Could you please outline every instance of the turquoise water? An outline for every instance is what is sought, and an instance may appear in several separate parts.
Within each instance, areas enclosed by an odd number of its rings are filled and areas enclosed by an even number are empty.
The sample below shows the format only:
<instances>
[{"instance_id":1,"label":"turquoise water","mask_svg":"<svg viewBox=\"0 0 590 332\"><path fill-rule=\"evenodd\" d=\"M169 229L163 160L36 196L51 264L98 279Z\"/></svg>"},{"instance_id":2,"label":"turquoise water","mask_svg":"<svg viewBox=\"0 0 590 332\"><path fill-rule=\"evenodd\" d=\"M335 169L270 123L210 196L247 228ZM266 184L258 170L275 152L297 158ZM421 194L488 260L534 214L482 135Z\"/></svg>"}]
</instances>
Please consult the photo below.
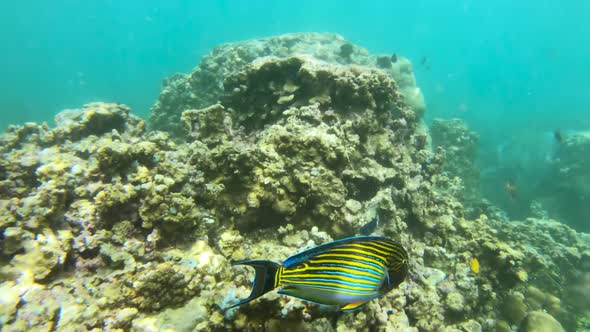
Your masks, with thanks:
<instances>
[{"instance_id":1,"label":"turquoise water","mask_svg":"<svg viewBox=\"0 0 590 332\"><path fill-rule=\"evenodd\" d=\"M188 72L215 46L222 43L302 31L336 32L373 53L399 53L413 61L416 77L426 99L427 119L461 117L480 135L480 162L482 170L494 175L483 181L483 190L491 196L501 195L501 182L508 178L521 178L522 169L527 169L531 177L522 187L532 184L545 172L544 163L555 147L550 134L556 129L572 132L590 128L590 86L587 79L590 74L590 36L587 23L590 18L590 2L586 1L415 1L402 3L389 1L243 1L103 1L11 2L4 4L0 16L2 24L2 55L0 83L0 127L27 121L50 121L58 111L93 101L112 101L128 104L138 115L147 116L159 93L161 79L176 72ZM526 207L512 207L514 215L523 215ZM498 150L504 154L499 163Z\"/></svg>"}]
</instances>

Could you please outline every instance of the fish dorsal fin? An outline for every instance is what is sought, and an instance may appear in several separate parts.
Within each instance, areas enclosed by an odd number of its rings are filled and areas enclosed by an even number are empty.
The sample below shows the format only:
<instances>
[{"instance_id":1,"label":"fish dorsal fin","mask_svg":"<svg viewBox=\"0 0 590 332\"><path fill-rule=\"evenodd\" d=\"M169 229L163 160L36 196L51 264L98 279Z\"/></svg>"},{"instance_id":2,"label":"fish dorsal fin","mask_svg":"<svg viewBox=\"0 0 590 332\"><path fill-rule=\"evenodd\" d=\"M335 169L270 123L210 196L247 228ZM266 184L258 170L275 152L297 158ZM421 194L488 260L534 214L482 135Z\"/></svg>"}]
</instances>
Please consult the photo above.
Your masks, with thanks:
<instances>
[{"instance_id":1,"label":"fish dorsal fin","mask_svg":"<svg viewBox=\"0 0 590 332\"><path fill-rule=\"evenodd\" d=\"M328 252L333 249L352 243L364 242L373 241L384 241L388 242L391 241L386 238L375 236L357 236L343 239L320 245L316 247L303 251L288 258L283 262L283 266L287 268L301 263L309 259L314 256Z\"/></svg>"}]
</instances>

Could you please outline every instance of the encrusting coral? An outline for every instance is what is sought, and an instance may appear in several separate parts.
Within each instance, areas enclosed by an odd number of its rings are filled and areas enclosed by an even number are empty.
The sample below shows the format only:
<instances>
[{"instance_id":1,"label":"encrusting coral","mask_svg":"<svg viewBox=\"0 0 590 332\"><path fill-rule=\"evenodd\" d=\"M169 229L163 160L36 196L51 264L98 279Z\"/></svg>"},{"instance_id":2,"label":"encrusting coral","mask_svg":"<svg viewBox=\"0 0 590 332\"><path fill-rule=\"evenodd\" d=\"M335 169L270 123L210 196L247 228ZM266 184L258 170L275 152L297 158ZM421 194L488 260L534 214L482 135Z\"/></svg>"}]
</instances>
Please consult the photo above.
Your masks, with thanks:
<instances>
[{"instance_id":1,"label":"encrusting coral","mask_svg":"<svg viewBox=\"0 0 590 332\"><path fill-rule=\"evenodd\" d=\"M509 223L484 215L466 219L460 199L463 186L446 176L444 148L432 149L416 108L408 106L401 79L375 67L375 58L356 46L345 60L339 47L346 42L335 35L298 34L219 48L190 76L175 77L163 92L153 114L153 127L173 130L174 140L165 132L147 131L144 122L120 104L95 103L58 115L55 128L31 123L10 128L0 139L0 261L0 323L6 331L38 329L75 330L240 330L244 331L292 329L318 331L465 331L506 330L518 326L533 332L539 321L572 330L584 319L573 296L565 296L585 285L589 279L575 271L589 269L590 247L588 238L555 221L533 219ZM252 272L231 265L232 260L267 259L279 262L302 250L357 233L362 226L378 218L379 224L373 232L400 241L410 255L410 275L404 284L357 311L345 314L272 292L247 305L224 311L220 310L249 295ZM265 50L249 46L278 44L269 57L256 58ZM205 88L204 73L217 73ZM292 55L298 50L312 50L310 55ZM476 258L480 269L469 267ZM163 115L172 112L171 123Z\"/></svg>"}]
</instances>

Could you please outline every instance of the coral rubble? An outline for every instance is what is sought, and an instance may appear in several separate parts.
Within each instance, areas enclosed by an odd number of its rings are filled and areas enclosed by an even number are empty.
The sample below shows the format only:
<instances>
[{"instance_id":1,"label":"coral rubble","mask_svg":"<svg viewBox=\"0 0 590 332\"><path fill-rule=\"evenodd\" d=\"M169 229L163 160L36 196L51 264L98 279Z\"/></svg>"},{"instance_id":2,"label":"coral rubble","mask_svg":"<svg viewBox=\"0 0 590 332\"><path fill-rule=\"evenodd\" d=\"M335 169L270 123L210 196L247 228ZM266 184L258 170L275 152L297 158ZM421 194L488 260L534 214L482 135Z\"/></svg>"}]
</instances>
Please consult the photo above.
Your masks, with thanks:
<instances>
[{"instance_id":1,"label":"coral rubble","mask_svg":"<svg viewBox=\"0 0 590 332\"><path fill-rule=\"evenodd\" d=\"M337 35L297 34L220 46L190 75L170 79L152 113L152 127L173 132L151 131L123 105L98 103L58 114L55 128L31 123L11 127L0 139L0 261L0 323L6 331L45 330L223 331L290 330L317 331L501 331L519 327L526 331L538 331L541 325L572 330L585 319L574 294L589 284L590 240L556 221L533 219L509 223L484 214L468 219L460 200L469 181L459 183L449 177L449 146L469 151L477 139L458 124L451 124L457 134L432 151L429 134L420 123L420 107L410 106L406 88L416 89L407 59L386 63L357 46L343 47L347 42ZM380 221L374 232L402 243L410 255L410 275L405 283L358 311L346 314L272 292L247 305L225 311L221 310L250 294L251 271L231 266L231 260L266 259L280 262L296 252L336 239L357 234L361 227L377 217ZM475 257L481 270L473 271L469 263ZM395 75L404 65L405 75ZM467 143L456 141L465 134Z\"/></svg>"}]
</instances>

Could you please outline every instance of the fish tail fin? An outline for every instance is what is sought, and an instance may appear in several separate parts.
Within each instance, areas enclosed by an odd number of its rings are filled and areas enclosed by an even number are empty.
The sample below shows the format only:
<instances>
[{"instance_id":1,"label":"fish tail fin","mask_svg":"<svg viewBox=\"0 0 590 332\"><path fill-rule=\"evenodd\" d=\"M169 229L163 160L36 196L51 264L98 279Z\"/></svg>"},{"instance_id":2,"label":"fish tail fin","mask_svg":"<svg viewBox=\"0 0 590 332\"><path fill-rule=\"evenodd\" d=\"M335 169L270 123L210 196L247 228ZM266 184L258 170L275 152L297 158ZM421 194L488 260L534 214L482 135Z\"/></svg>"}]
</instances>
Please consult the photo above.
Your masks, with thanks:
<instances>
[{"instance_id":1,"label":"fish tail fin","mask_svg":"<svg viewBox=\"0 0 590 332\"><path fill-rule=\"evenodd\" d=\"M274 289L278 286L279 274L281 266L280 264L266 260L246 260L244 261L237 261L232 263L232 265L245 265L252 266L255 270L255 274L252 286L251 294L245 299L227 308L223 309L225 311L235 307L249 302L257 298Z\"/></svg>"}]
</instances>

